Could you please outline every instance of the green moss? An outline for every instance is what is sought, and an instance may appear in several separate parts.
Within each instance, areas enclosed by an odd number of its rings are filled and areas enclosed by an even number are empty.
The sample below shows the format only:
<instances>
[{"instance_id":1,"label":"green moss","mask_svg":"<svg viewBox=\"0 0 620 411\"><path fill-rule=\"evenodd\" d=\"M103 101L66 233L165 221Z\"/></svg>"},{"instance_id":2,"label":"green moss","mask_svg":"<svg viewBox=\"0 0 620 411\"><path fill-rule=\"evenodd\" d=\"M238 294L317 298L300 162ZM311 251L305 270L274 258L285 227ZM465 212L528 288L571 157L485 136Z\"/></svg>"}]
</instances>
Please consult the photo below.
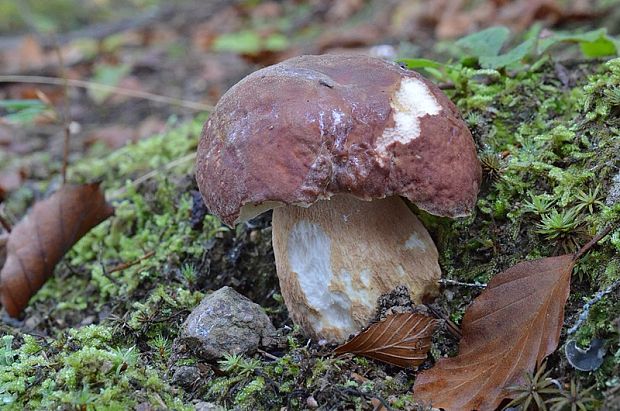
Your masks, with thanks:
<instances>
[{"instance_id":1,"label":"green moss","mask_svg":"<svg viewBox=\"0 0 620 411\"><path fill-rule=\"evenodd\" d=\"M70 169L71 181L100 180L116 210L115 215L93 230L75 246L50 282L36 295L28 309L62 325L54 328L49 340L26 336L5 340L0 355L0 398L9 409L74 407L124 409L146 402L157 408L188 409L190 395L228 408L253 409L304 408L310 394L321 404L333 403L359 409L374 395L387 399L394 408L412 407L414 403L410 393L414 372L402 373L363 358L332 358L328 350L308 345L295 328L275 358L233 356L218 365L205 365L198 359L175 359L171 354L171 345L186 314L203 297L202 258L214 239L225 234L234 242L233 232L223 233L218 221L208 216L202 230L192 230L190 224L193 156L203 119L171 128L168 132L107 155L84 159ZM444 276L462 281L487 282L494 275L520 261L573 251L605 226L620 219L620 205L604 204L620 150L620 134L617 122L620 81L620 60L576 66L572 85L566 87L556 78L554 66L547 58L534 68L513 73L457 67L449 75L456 88L449 92L470 125L485 167L485 176L475 216L454 221L420 214L438 244ZM578 261L565 318L572 325L585 301L620 278L620 231L616 230L597 247ZM588 319L575 335L579 343L587 345L592 338L605 338L609 352L602 367L590 376L574 373L583 387L594 385L600 393L610 383L620 364L617 330L611 322L620 315L618 296L610 294L593 306ZM217 369L191 394L169 385L170 361L175 365L194 365ZM466 307L479 290L457 288L453 299L442 301L453 321L460 322ZM456 349L453 341L438 339L432 351L434 358ZM270 313L282 313L282 298L276 293ZM23 203L31 202L32 194L25 191L18 196ZM101 325L84 327L82 322L88 318ZM549 362L563 361L559 350ZM271 275L257 267L257 277Z\"/></svg>"},{"instance_id":2,"label":"green moss","mask_svg":"<svg viewBox=\"0 0 620 411\"><path fill-rule=\"evenodd\" d=\"M620 135L617 125L618 103L616 90L620 83L620 59L614 59L602 65L582 65L575 69L585 73L569 88L561 84L548 63L539 66L537 71L523 71L511 77L504 75L485 78L482 85L477 72L467 69L452 74L456 79L452 97L470 123L480 152L484 153L485 180L479 197L477 214L472 218L451 222L429 218L429 226L439 240L442 267L448 276L463 281L482 281L520 261L574 251L609 224L618 224L620 205L608 205L603 201L617 170L617 154L620 150ZM566 312L569 325L574 322L585 301L619 278L617 257L620 231L616 229L608 238L578 262L574 272L573 286ZM620 302L616 296L609 295L593 306L588 319L577 333L578 342L587 345L592 338L603 338L609 343L609 352L614 353L618 348L618 329L612 322L620 316ZM452 320L459 321L472 296L470 290L458 290L460 296L447 302ZM608 355L602 368L596 373L597 389L604 390L603 382L617 371L619 364L614 355ZM585 387L593 383L584 376L578 375ZM562 357L558 351L551 361L557 361Z\"/></svg>"},{"instance_id":3,"label":"green moss","mask_svg":"<svg viewBox=\"0 0 620 411\"><path fill-rule=\"evenodd\" d=\"M113 337L113 329L105 326L89 326L76 330L69 330L58 339L53 341L36 341L32 336L26 336L22 345L15 350L16 358L11 364L0 366L0 382L3 390L2 397L6 409L55 409L61 407L86 407L85 409L104 409L115 410L132 408L141 402L148 402L153 398L157 398L170 409L188 409L174 396L174 390L156 373L144 361L135 346L129 347L120 347Z\"/></svg>"},{"instance_id":4,"label":"green moss","mask_svg":"<svg viewBox=\"0 0 620 411\"><path fill-rule=\"evenodd\" d=\"M59 407L94 409L130 409L142 402L171 409L187 409L177 391L164 378L170 353L170 342L175 336L185 313L199 302L203 294L188 287L186 278L172 274L180 270L183 263L200 259L206 242L218 231L219 223L213 216L205 219L204 230L191 230L190 222L193 155L195 151L202 119L175 128L167 133L124 148L101 158L87 158L70 169L71 181L100 180L116 210L116 214L90 232L73 248L55 275L32 300L28 310L45 312L51 318L70 324L90 315L96 320L100 312L129 313L127 317L113 317L101 325L66 329L54 328L54 338L44 341L25 334L22 344L4 357L14 360L0 365L1 398L9 409L55 409ZM131 181L153 170L158 170L151 178L138 185ZM136 344L147 338L148 344L139 349ZM174 161L186 157L186 161Z\"/></svg>"}]
</instances>

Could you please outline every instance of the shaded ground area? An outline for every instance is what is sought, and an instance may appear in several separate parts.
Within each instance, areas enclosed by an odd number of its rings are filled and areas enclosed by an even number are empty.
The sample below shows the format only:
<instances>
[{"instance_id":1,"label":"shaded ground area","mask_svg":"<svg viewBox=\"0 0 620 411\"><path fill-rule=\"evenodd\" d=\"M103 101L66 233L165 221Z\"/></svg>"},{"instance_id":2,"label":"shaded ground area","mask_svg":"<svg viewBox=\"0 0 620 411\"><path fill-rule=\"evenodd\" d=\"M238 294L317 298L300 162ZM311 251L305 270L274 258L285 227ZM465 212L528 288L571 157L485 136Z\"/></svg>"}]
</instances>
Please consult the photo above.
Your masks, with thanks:
<instances>
[{"instance_id":1,"label":"shaded ground area","mask_svg":"<svg viewBox=\"0 0 620 411\"><path fill-rule=\"evenodd\" d=\"M620 69L618 59L606 64L608 57L584 59L577 46L556 48L552 54L526 56L523 64L493 70L462 62L453 39L491 25L505 24L520 32L539 22L548 30L607 27L613 35L618 31L620 14L612 2L580 1L569 2L327 1L218 1L196 3L188 0L163 5L133 2L129 19L114 1L61 20L34 2L24 2L21 9L10 9L11 2L0 2L1 15L14 17L0 22L0 73L4 75L35 75L108 84L131 96L86 87L68 89L68 122L63 122L63 87L10 81L0 83L1 100L37 99L24 109L0 107L0 211L11 222L17 221L33 202L59 187L65 125L72 130L68 180L75 182L100 180L116 210L115 216L88 234L58 266L55 276L34 298L19 320L3 315L0 330L5 344L0 361L0 400L10 409L101 409L189 409L212 406L245 409L383 409L422 409L410 392L416 374L361 358L330 356L331 348L305 339L289 320L278 289L273 260L269 214L228 231L214 217L202 215L193 174L193 154L209 107L236 81L257 68L303 53L360 52L391 59L424 57L454 64L453 68L424 72L444 86L472 129L486 174L475 216L457 222L421 215L440 251L444 277L466 283L482 282L519 261L571 251L620 215L618 200ZM231 356L218 363L173 353L173 343L185 318L207 292L229 285L263 307L281 335L278 343L250 357ZM596 408L612 406L619 396L618 319L620 306L617 290L592 307L588 320L572 338L586 347L595 337L605 340L606 360L596 372L578 372L568 364L563 353L566 336L546 367L563 388L574 381L597 398ZM585 301L620 278L618 231L577 265L566 311L566 329L575 323ZM434 307L457 324L479 288L447 285ZM443 355L456 353L457 341L443 329L436 336L427 367ZM181 99L164 104L135 96L138 91ZM44 34L49 29L59 29L57 37ZM121 271L114 267L140 259ZM187 108L190 102L202 104L204 108Z\"/></svg>"}]
</instances>

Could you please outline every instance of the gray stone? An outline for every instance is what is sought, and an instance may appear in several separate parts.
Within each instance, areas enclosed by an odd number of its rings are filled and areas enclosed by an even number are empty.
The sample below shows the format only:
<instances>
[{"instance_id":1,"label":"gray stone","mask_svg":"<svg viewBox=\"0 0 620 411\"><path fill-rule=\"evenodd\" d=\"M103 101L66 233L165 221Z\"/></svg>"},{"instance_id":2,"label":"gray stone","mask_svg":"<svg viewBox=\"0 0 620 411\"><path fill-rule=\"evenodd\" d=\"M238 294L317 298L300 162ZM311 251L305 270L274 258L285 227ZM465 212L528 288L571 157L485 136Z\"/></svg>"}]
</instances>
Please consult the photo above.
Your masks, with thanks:
<instances>
[{"instance_id":1,"label":"gray stone","mask_svg":"<svg viewBox=\"0 0 620 411\"><path fill-rule=\"evenodd\" d=\"M174 371L172 379L172 383L181 387L189 391L193 388L194 384L201 379L201 376L199 368L195 366L178 366Z\"/></svg>"},{"instance_id":2,"label":"gray stone","mask_svg":"<svg viewBox=\"0 0 620 411\"><path fill-rule=\"evenodd\" d=\"M199 401L194 405L196 411L225 411L225 408L222 407L216 404L209 402Z\"/></svg>"},{"instance_id":3,"label":"gray stone","mask_svg":"<svg viewBox=\"0 0 620 411\"><path fill-rule=\"evenodd\" d=\"M620 172L614 176L612 180L612 185L605 201L606 206L612 206L620 202Z\"/></svg>"},{"instance_id":4,"label":"gray stone","mask_svg":"<svg viewBox=\"0 0 620 411\"><path fill-rule=\"evenodd\" d=\"M276 331L270 320L261 307L229 287L223 287L204 298L198 307L191 312L183 325L180 337L175 340L175 349L176 353L189 352L206 360L211 360L220 358L227 354L251 354L260 346L272 345Z\"/></svg>"}]
</instances>

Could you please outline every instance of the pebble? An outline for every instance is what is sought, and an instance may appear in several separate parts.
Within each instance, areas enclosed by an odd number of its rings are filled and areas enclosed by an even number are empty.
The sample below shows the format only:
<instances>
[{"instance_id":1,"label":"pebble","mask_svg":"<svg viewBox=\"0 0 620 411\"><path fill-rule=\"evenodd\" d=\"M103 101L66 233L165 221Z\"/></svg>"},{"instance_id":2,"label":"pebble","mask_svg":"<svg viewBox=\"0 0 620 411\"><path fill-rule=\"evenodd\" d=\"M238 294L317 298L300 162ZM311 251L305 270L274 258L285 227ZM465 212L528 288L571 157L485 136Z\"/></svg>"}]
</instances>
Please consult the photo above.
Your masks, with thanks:
<instances>
[{"instance_id":1,"label":"pebble","mask_svg":"<svg viewBox=\"0 0 620 411\"><path fill-rule=\"evenodd\" d=\"M204 298L200 304L191 312L183 325L180 336L175 341L174 346L175 352L180 353L189 352L205 360L215 360L231 354L252 354L261 346L269 346L275 342L276 331L270 320L261 307L229 287L223 287Z\"/></svg>"}]
</instances>

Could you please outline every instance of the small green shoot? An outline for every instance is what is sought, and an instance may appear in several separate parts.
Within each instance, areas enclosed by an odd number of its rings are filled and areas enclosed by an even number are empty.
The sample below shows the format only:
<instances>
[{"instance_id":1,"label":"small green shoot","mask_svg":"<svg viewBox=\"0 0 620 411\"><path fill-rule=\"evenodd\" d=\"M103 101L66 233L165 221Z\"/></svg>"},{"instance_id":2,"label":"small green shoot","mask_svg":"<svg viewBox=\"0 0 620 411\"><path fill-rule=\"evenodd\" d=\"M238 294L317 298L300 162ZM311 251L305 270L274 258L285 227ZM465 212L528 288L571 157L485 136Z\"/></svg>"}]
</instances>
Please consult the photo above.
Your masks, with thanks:
<instances>
[{"instance_id":1,"label":"small green shoot","mask_svg":"<svg viewBox=\"0 0 620 411\"><path fill-rule=\"evenodd\" d=\"M555 202L554 198L547 194L535 195L532 194L530 197L530 201L525 201L525 211L528 212L534 213L538 215L542 215L548 213Z\"/></svg>"},{"instance_id":2,"label":"small green shoot","mask_svg":"<svg viewBox=\"0 0 620 411\"><path fill-rule=\"evenodd\" d=\"M543 396L547 394L552 394L557 392L558 388L554 386L553 380L549 378L550 371L545 372L546 363L543 363L534 375L528 374L525 375L526 382L521 385L508 387L508 391L512 391L514 398L505 408L515 407L519 406L519 409L528 410L531 404L536 404L538 411L547 411Z\"/></svg>"},{"instance_id":3,"label":"small green shoot","mask_svg":"<svg viewBox=\"0 0 620 411\"><path fill-rule=\"evenodd\" d=\"M12 348L12 344L15 336L10 335L6 335L2 337L2 341L4 346L0 349L0 366L7 366L11 365L14 361L15 357L15 353Z\"/></svg>"},{"instance_id":4,"label":"small green shoot","mask_svg":"<svg viewBox=\"0 0 620 411\"><path fill-rule=\"evenodd\" d=\"M559 389L560 393L557 397L552 398L547 401L551 406L550 411L561 411L565 410L576 411L587 411L595 408L595 407L599 402L596 398L590 395L590 393L594 387L582 390L580 385L573 379L571 379L569 391Z\"/></svg>"},{"instance_id":5,"label":"small green shoot","mask_svg":"<svg viewBox=\"0 0 620 411\"><path fill-rule=\"evenodd\" d=\"M25 99L21 100L6 100L0 101L0 118L8 123L17 124L28 124L33 122L37 116L45 112L48 106L38 99ZM5 115L1 113L5 111Z\"/></svg>"},{"instance_id":6,"label":"small green shoot","mask_svg":"<svg viewBox=\"0 0 620 411\"><path fill-rule=\"evenodd\" d=\"M181 268L181 273L184 279L191 285L195 283L197 277L197 273L195 265L187 263L184 263Z\"/></svg>"},{"instance_id":7,"label":"small green shoot","mask_svg":"<svg viewBox=\"0 0 620 411\"><path fill-rule=\"evenodd\" d=\"M545 235L549 239L554 239L565 236L575 229L579 223L577 220L578 211L574 208L560 211L554 209L549 213L542 216L541 222L537 225L539 228L537 232Z\"/></svg>"},{"instance_id":8,"label":"small green shoot","mask_svg":"<svg viewBox=\"0 0 620 411\"><path fill-rule=\"evenodd\" d=\"M578 190L576 197L578 203L575 208L579 213L586 208L590 214L594 214L594 206L603 206L602 198L599 194L600 189L600 185L596 185L598 186L593 190L591 188L586 192L582 190Z\"/></svg>"},{"instance_id":9,"label":"small green shoot","mask_svg":"<svg viewBox=\"0 0 620 411\"><path fill-rule=\"evenodd\" d=\"M247 359L241 355L235 354L226 354L223 360L218 361L221 370L228 373L235 373L241 376L247 377L253 374L256 369L260 367L261 364L259 360L254 358L250 359Z\"/></svg>"}]
</instances>

